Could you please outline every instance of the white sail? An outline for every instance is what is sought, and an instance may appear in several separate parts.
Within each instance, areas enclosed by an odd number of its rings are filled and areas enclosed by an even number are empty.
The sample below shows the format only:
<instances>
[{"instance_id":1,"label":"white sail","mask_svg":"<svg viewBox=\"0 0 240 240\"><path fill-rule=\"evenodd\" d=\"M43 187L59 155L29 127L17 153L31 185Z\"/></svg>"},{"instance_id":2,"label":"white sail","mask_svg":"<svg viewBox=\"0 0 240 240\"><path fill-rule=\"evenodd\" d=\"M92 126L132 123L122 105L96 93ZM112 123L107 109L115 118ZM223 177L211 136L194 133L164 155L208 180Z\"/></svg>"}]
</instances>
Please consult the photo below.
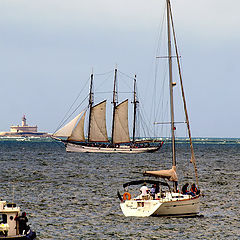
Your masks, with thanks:
<instances>
[{"instance_id":1,"label":"white sail","mask_svg":"<svg viewBox=\"0 0 240 240\"><path fill-rule=\"evenodd\" d=\"M89 141L92 142L108 142L107 130L106 125L106 100L105 100L91 108L91 115L89 127L90 127L89 136Z\"/></svg>"},{"instance_id":2,"label":"white sail","mask_svg":"<svg viewBox=\"0 0 240 240\"><path fill-rule=\"evenodd\" d=\"M123 143L130 142L129 132L128 123L128 100L125 100L125 101L116 106L115 111L114 122L113 139L113 143Z\"/></svg>"},{"instance_id":3,"label":"white sail","mask_svg":"<svg viewBox=\"0 0 240 240\"><path fill-rule=\"evenodd\" d=\"M86 110L80 119L77 125L73 130L71 136L67 139L70 141L85 141L84 130L84 123L86 112Z\"/></svg>"},{"instance_id":4,"label":"white sail","mask_svg":"<svg viewBox=\"0 0 240 240\"><path fill-rule=\"evenodd\" d=\"M67 137L71 136L73 130L75 126L83 112L82 112L78 115L72 120L63 127L61 128L53 134L53 136L58 137Z\"/></svg>"}]
</instances>

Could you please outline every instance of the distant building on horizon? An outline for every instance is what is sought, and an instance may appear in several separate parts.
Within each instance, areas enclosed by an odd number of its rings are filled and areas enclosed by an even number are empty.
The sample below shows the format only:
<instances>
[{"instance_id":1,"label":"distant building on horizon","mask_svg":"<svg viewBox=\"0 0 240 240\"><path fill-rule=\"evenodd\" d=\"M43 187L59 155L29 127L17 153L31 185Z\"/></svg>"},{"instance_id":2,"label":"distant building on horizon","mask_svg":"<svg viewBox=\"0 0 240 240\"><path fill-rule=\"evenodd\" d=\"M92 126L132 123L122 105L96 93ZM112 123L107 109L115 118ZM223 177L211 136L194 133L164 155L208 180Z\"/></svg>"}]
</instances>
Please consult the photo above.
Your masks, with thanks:
<instances>
[{"instance_id":1,"label":"distant building on horizon","mask_svg":"<svg viewBox=\"0 0 240 240\"><path fill-rule=\"evenodd\" d=\"M12 125L10 128L10 132L0 132L0 136L7 136L11 137L24 136L28 137L31 136L48 137L50 136L50 134L42 132L38 132L38 128L36 124L36 126L28 126L26 120L26 118L25 113L22 118L22 125L15 125L17 126Z\"/></svg>"},{"instance_id":2,"label":"distant building on horizon","mask_svg":"<svg viewBox=\"0 0 240 240\"><path fill-rule=\"evenodd\" d=\"M22 120L22 126L16 125L18 126L11 126L10 128L10 132L15 133L37 133L37 125L35 126L28 126L26 122L26 118L25 115L23 115Z\"/></svg>"}]
</instances>

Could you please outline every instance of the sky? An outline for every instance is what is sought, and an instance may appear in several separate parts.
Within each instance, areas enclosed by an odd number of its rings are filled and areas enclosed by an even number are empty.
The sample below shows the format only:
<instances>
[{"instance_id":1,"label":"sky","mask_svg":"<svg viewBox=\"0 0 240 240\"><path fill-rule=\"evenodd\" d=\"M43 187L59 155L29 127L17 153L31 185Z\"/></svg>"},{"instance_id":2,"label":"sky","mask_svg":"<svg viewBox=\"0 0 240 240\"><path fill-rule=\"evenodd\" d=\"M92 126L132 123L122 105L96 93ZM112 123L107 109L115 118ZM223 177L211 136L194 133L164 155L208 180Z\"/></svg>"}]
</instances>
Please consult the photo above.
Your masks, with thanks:
<instances>
[{"instance_id":1,"label":"sky","mask_svg":"<svg viewBox=\"0 0 240 240\"><path fill-rule=\"evenodd\" d=\"M158 43L159 27L161 23L165 4L165 0L114 0L70 0L66 1L52 0L0 0L0 52L1 110L0 131L8 131L11 125L21 124L21 118L25 113L29 125L38 125L39 131L54 132L91 73L103 73L113 70L116 65L120 71L132 76L137 73L140 91L144 94L144 103L146 111L150 111L151 93L155 75L156 51ZM239 90L240 86L239 50L240 34L240 0L223 1L215 0L208 1L172 0L175 28L182 60L184 84L187 100L192 132L193 137L240 137L240 129L238 125L240 118L239 104L240 100Z\"/></svg>"}]
</instances>

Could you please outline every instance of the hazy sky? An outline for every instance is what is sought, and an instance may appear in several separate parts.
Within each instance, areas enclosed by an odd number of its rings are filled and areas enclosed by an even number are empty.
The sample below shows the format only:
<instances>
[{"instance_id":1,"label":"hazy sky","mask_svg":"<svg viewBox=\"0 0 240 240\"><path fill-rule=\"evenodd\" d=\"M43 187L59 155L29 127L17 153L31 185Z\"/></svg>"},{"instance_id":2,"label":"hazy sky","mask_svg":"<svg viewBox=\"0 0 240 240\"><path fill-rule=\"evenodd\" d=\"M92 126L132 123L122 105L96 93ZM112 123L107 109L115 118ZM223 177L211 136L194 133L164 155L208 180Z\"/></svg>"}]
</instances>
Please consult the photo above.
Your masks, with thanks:
<instances>
[{"instance_id":1,"label":"hazy sky","mask_svg":"<svg viewBox=\"0 0 240 240\"><path fill-rule=\"evenodd\" d=\"M161 0L100 0L60 0L0 0L0 68L1 90L1 112L0 131L8 131L11 124L20 124L22 115L26 114L28 123L32 125L38 125L40 131L53 132L56 128L92 71L99 73L106 72L113 69L117 63L120 71L130 74L137 74L140 83L141 91L154 80L154 67L158 35L165 1ZM239 48L240 36L240 0L210 0L195 1L189 0L172 0L174 19L184 69L183 73L193 136L212 137L240 137L239 123L240 119L239 105L240 101L239 87L240 88ZM149 105L147 99L144 104Z\"/></svg>"}]
</instances>

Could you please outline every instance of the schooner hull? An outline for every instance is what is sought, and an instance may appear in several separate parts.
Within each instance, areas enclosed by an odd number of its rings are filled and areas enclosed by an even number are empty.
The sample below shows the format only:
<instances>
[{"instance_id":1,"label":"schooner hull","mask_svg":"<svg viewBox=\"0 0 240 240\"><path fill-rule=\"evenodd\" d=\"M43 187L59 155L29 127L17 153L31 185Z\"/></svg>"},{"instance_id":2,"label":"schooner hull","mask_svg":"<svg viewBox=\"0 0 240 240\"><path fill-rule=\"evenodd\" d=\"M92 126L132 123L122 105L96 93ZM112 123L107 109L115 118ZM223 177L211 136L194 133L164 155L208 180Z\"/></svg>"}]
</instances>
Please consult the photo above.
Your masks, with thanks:
<instances>
[{"instance_id":1,"label":"schooner hull","mask_svg":"<svg viewBox=\"0 0 240 240\"><path fill-rule=\"evenodd\" d=\"M172 217L170 216L177 217L192 217L198 215L200 210L200 206L199 197L188 199L173 201L150 200L128 200L120 204L123 214L127 217L133 216L136 217L142 217L157 216L161 217L165 216Z\"/></svg>"},{"instance_id":2,"label":"schooner hull","mask_svg":"<svg viewBox=\"0 0 240 240\"><path fill-rule=\"evenodd\" d=\"M66 143L66 151L69 152L77 152L96 153L135 153L154 152L156 151L161 147L159 146L142 147L136 148L132 148L129 146L110 147L91 146L81 145L80 144Z\"/></svg>"}]
</instances>

